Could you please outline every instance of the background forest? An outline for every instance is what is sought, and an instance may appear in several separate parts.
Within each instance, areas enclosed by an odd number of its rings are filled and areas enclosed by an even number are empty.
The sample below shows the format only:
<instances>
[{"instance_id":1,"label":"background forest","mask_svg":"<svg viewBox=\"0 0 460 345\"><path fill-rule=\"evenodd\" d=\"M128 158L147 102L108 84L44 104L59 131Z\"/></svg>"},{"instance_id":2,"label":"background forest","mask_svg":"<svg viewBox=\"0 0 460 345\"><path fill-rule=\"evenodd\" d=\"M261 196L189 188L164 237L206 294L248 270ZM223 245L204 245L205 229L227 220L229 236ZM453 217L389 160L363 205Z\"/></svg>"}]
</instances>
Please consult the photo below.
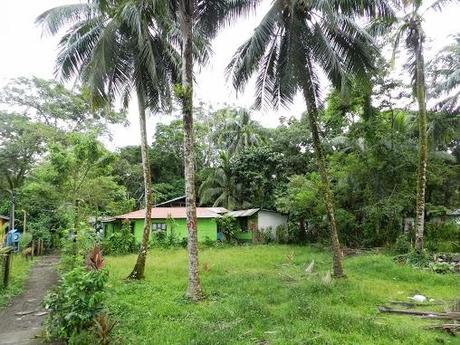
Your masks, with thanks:
<instances>
[{"instance_id":1,"label":"background forest","mask_svg":"<svg viewBox=\"0 0 460 345\"><path fill-rule=\"evenodd\" d=\"M110 152L100 139L109 135L108 124L126 121L126 114L103 109L96 111L90 109L85 89L70 91L55 82L35 79L15 79L2 91L1 100L4 109L1 113L1 214L9 215L11 197L15 197L17 226L22 229L23 209L27 215L27 226L36 238L42 238L50 245L68 228L91 217L111 216L143 207L144 187L140 146L129 146ZM413 101L402 83L391 79L385 70L372 80L372 86L356 84L348 94L329 92L321 109L319 119L337 209L336 214L340 240L347 246L382 246L394 244L404 227L404 217L414 217L418 129L416 112L410 111ZM320 180L314 157L311 134L305 116L298 120L286 113L277 128L265 128L251 118L251 110L232 107L213 110L203 105L195 110L196 118L195 126L196 186L200 205L236 209L258 207L277 210L289 215L289 233L283 241L293 243L327 241L327 226L324 205L319 193ZM429 154L426 202L428 219L442 217L460 205L460 123L457 108L437 106L428 112ZM149 152L155 204L184 194L183 128L181 120L172 118L170 123L156 125ZM454 233L440 229L449 225L428 224L426 236L428 249L453 251L458 250Z\"/></svg>"}]
</instances>

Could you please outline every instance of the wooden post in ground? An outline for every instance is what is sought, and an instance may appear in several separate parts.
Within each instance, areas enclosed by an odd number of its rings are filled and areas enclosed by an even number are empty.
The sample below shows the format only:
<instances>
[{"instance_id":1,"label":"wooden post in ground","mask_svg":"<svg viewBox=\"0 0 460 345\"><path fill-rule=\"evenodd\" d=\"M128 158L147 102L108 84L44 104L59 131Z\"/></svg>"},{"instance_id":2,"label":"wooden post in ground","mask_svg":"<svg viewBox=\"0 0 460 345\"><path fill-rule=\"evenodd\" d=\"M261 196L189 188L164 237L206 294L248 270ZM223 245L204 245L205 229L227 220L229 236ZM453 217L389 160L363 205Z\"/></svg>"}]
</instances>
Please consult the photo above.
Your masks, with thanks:
<instances>
[{"instance_id":1,"label":"wooden post in ground","mask_svg":"<svg viewBox=\"0 0 460 345\"><path fill-rule=\"evenodd\" d=\"M12 249L7 247L3 250L2 251L0 255L1 260L2 272L2 288L7 288L9 282L9 278L11 265L11 259Z\"/></svg>"},{"instance_id":2,"label":"wooden post in ground","mask_svg":"<svg viewBox=\"0 0 460 345\"><path fill-rule=\"evenodd\" d=\"M26 225L27 215L25 210L22 210L23 214L23 234L27 233L26 232Z\"/></svg>"}]
</instances>

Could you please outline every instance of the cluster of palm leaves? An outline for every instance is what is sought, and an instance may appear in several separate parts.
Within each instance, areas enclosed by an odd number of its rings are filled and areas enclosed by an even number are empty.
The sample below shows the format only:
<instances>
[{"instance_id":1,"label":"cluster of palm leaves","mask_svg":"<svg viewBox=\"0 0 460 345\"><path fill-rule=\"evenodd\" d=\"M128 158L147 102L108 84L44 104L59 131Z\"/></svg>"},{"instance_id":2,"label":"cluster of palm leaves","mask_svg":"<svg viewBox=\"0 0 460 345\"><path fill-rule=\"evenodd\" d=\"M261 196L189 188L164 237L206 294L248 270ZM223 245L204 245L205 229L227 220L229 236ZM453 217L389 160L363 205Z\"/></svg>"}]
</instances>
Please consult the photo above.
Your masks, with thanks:
<instances>
[{"instance_id":1,"label":"cluster of palm leaves","mask_svg":"<svg viewBox=\"0 0 460 345\"><path fill-rule=\"evenodd\" d=\"M219 29L240 16L256 9L261 0L90 0L86 3L57 7L42 14L37 20L51 35L66 29L59 44L56 74L66 80L77 78L88 86L95 106L108 106L118 99L126 106L132 96L136 94L139 107L145 183L146 217L143 244L134 277L143 277L151 200L151 180L148 164L145 118L146 109L153 112L170 109L175 95L182 108L184 123L185 168L187 211L187 224L189 231L189 296L198 300L201 295L198 273L196 237L193 140L193 65L206 63L210 52L210 42L217 34ZM426 175L426 121L423 49L423 34L419 0L273 0L271 6L249 39L236 52L226 71L238 91L256 74L255 105L288 105L298 91L302 92L308 111L308 118L315 148L329 224L334 257L333 264L334 276L343 276L342 256L338 239L333 199L323 150L320 130L317 117L321 104L321 75L325 75L334 87L343 91L355 79L367 80L373 74L375 58L379 55L372 33L380 33L399 24L398 38L405 34L407 48L413 58L414 93L417 97L421 111L421 137L418 214L422 210ZM234 151L245 142L249 143L257 138L247 136L247 131L234 122L233 127L236 136L228 150ZM409 9L402 19L396 14ZM369 29L364 28L363 23L369 23ZM435 6L440 6L443 1L438 1Z\"/></svg>"}]
</instances>

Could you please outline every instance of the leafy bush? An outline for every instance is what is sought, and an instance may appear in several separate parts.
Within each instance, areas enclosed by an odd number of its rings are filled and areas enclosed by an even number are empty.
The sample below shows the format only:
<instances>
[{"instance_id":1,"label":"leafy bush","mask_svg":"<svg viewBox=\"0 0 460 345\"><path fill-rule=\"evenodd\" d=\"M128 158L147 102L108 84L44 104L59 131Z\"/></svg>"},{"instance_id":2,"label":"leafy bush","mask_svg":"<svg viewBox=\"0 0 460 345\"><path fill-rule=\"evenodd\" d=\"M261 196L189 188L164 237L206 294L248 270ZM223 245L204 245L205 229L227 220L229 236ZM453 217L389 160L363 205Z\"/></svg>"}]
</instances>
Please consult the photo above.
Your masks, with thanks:
<instances>
[{"instance_id":1,"label":"leafy bush","mask_svg":"<svg viewBox=\"0 0 460 345\"><path fill-rule=\"evenodd\" d=\"M43 216L34 218L28 223L27 229L28 227L27 233L31 233L33 240L43 240L45 248L48 248L52 246L52 233L49 227L49 221L48 217Z\"/></svg>"},{"instance_id":2,"label":"leafy bush","mask_svg":"<svg viewBox=\"0 0 460 345\"><path fill-rule=\"evenodd\" d=\"M222 233L223 233L225 241L232 242L237 242L239 241L238 236L241 232L241 229L236 218L229 216L224 216L222 217L217 219L218 230L219 228Z\"/></svg>"},{"instance_id":3,"label":"leafy bush","mask_svg":"<svg viewBox=\"0 0 460 345\"><path fill-rule=\"evenodd\" d=\"M30 246L32 242L32 234L28 232L27 233L23 233L21 237L20 236L19 245L20 250L22 250Z\"/></svg>"},{"instance_id":4,"label":"leafy bush","mask_svg":"<svg viewBox=\"0 0 460 345\"><path fill-rule=\"evenodd\" d=\"M67 341L68 345L91 345L95 344L95 335L90 331L80 331L80 332L72 334Z\"/></svg>"},{"instance_id":5,"label":"leafy bush","mask_svg":"<svg viewBox=\"0 0 460 345\"><path fill-rule=\"evenodd\" d=\"M427 223L425 229L425 234L424 238L427 249L434 252L460 252L460 226L454 222L448 222L444 223L436 224L431 223Z\"/></svg>"},{"instance_id":6,"label":"leafy bush","mask_svg":"<svg viewBox=\"0 0 460 345\"><path fill-rule=\"evenodd\" d=\"M51 337L76 342L79 334L92 328L93 326L95 317L103 311L104 307L104 288L108 278L108 272L103 269L103 261L100 249L96 246L90 253L86 260L86 267L80 266L74 268L63 275L56 289L47 295L44 302L47 308L50 312L46 322L46 329Z\"/></svg>"},{"instance_id":7,"label":"leafy bush","mask_svg":"<svg viewBox=\"0 0 460 345\"><path fill-rule=\"evenodd\" d=\"M253 229L252 233L253 237L253 243L261 244L278 243L288 243L283 241L289 241L289 236L286 229L280 229L280 238L278 238L277 230L276 229L274 231L272 227L267 227L265 228L259 229L257 228Z\"/></svg>"},{"instance_id":8,"label":"leafy bush","mask_svg":"<svg viewBox=\"0 0 460 345\"><path fill-rule=\"evenodd\" d=\"M356 219L354 215L346 210L342 208L338 208L335 215L336 217L336 222L340 237L341 242L345 245L355 247L361 245L362 239L357 229Z\"/></svg>"},{"instance_id":9,"label":"leafy bush","mask_svg":"<svg viewBox=\"0 0 460 345\"><path fill-rule=\"evenodd\" d=\"M187 243L187 238L181 239L178 238L173 230L168 231L170 232L160 231L152 233L150 241L150 246L152 247L163 248L168 249L166 248L181 247L186 247Z\"/></svg>"},{"instance_id":10,"label":"leafy bush","mask_svg":"<svg viewBox=\"0 0 460 345\"><path fill-rule=\"evenodd\" d=\"M206 247L214 247L216 242L212 240L212 239L207 236L206 235L205 239L202 244Z\"/></svg>"},{"instance_id":11,"label":"leafy bush","mask_svg":"<svg viewBox=\"0 0 460 345\"><path fill-rule=\"evenodd\" d=\"M114 232L107 237L103 240L102 245L103 250L105 255L124 255L137 252L138 248L134 234L132 234L127 223L124 223L120 231Z\"/></svg>"},{"instance_id":12,"label":"leafy bush","mask_svg":"<svg viewBox=\"0 0 460 345\"><path fill-rule=\"evenodd\" d=\"M83 265L87 253L97 245L97 238L94 230L85 225L83 226L76 232L72 229L64 231L64 235L61 241L61 258L60 267L63 272L67 272L76 267Z\"/></svg>"},{"instance_id":13,"label":"leafy bush","mask_svg":"<svg viewBox=\"0 0 460 345\"><path fill-rule=\"evenodd\" d=\"M413 250L406 255L406 263L416 268L428 268L431 262L432 262L432 258L428 253L427 251L418 252L414 250Z\"/></svg>"},{"instance_id":14,"label":"leafy bush","mask_svg":"<svg viewBox=\"0 0 460 345\"><path fill-rule=\"evenodd\" d=\"M398 254L405 254L410 252L412 248L412 247L407 235L405 234L401 234L397 239L394 245L393 246L393 251Z\"/></svg>"},{"instance_id":15,"label":"leafy bush","mask_svg":"<svg viewBox=\"0 0 460 345\"><path fill-rule=\"evenodd\" d=\"M291 239L291 235L288 230L288 227L283 225L278 225L275 230L276 236L276 242L282 244L286 244L291 243L292 237Z\"/></svg>"},{"instance_id":16,"label":"leafy bush","mask_svg":"<svg viewBox=\"0 0 460 345\"><path fill-rule=\"evenodd\" d=\"M446 262L432 262L431 264L430 262L429 268L434 272L442 274L451 273L455 272L453 265L450 264Z\"/></svg>"}]
</instances>

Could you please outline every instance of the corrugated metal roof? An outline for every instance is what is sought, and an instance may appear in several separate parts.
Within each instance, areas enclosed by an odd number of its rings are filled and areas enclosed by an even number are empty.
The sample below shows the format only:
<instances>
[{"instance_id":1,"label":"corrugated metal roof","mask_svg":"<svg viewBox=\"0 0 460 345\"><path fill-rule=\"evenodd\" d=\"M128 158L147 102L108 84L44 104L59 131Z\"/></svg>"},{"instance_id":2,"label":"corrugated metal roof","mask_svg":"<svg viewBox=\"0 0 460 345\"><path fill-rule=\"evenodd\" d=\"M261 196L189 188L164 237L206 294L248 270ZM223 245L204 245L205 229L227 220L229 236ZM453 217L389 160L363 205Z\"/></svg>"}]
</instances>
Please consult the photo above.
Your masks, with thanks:
<instances>
[{"instance_id":1,"label":"corrugated metal roof","mask_svg":"<svg viewBox=\"0 0 460 345\"><path fill-rule=\"evenodd\" d=\"M166 219L170 217L176 219L186 218L186 207L153 207L152 210L152 219ZM114 217L117 219L143 219L145 216L145 209L135 211ZM220 217L218 213L213 212L207 208L197 207L197 218L216 218Z\"/></svg>"},{"instance_id":2,"label":"corrugated metal roof","mask_svg":"<svg viewBox=\"0 0 460 345\"><path fill-rule=\"evenodd\" d=\"M185 195L181 196L159 203L153 206L158 206L163 205L176 201L183 199L184 199L184 202L186 197Z\"/></svg>"},{"instance_id":3,"label":"corrugated metal roof","mask_svg":"<svg viewBox=\"0 0 460 345\"><path fill-rule=\"evenodd\" d=\"M115 220L115 218L114 217L104 216L100 216L102 217L98 217L97 220L103 223L111 222ZM97 219L93 216L89 216L91 217L88 217L88 221L90 224L94 224L96 220Z\"/></svg>"},{"instance_id":4,"label":"corrugated metal roof","mask_svg":"<svg viewBox=\"0 0 460 345\"><path fill-rule=\"evenodd\" d=\"M215 213L222 214L226 213L229 211L225 208L223 207L208 207L207 209Z\"/></svg>"},{"instance_id":5,"label":"corrugated metal roof","mask_svg":"<svg viewBox=\"0 0 460 345\"><path fill-rule=\"evenodd\" d=\"M225 214L228 216L235 217L235 218L242 217L248 217L253 215L259 211L261 209L259 208L255 208L253 209L241 210L235 211L231 211Z\"/></svg>"}]
</instances>

